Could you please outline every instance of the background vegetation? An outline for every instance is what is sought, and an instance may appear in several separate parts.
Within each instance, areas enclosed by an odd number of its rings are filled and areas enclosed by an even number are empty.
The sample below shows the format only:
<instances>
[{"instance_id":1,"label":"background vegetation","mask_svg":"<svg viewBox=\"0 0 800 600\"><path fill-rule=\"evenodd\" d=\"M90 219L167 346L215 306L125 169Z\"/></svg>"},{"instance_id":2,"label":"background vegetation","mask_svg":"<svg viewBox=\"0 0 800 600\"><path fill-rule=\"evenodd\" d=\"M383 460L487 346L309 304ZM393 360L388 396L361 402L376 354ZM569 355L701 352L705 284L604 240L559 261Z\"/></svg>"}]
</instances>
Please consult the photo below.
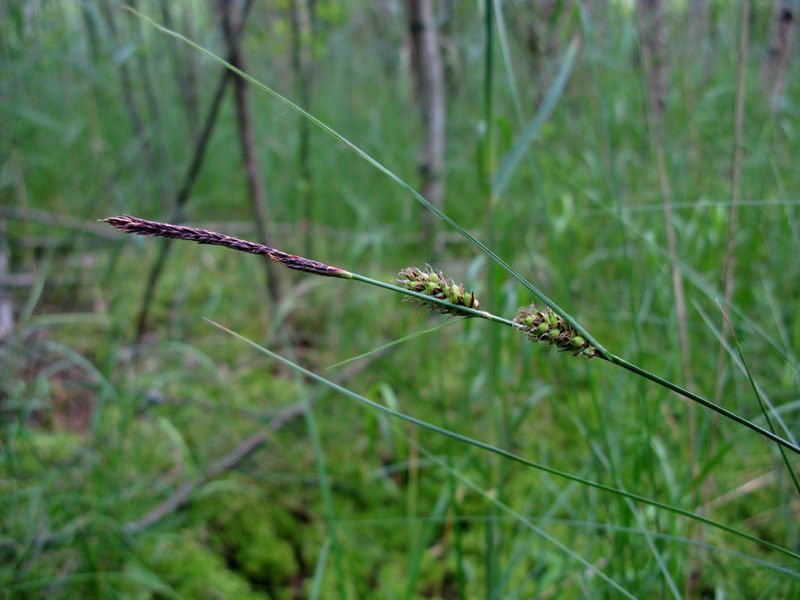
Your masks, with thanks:
<instances>
[{"instance_id":1,"label":"background vegetation","mask_svg":"<svg viewBox=\"0 0 800 600\"><path fill-rule=\"evenodd\" d=\"M378 288L286 271L270 273L282 283L279 301L268 291L262 259L215 247L174 243L155 287L150 278L162 241L122 235L95 220L122 213L158 220L171 220L223 67L209 58L104 1L0 2L0 216L10 265L2 283L15 315L0 349L0 598L534 598L635 597L792 598L800 594L797 560L728 531L517 463L381 414L296 372L202 319L208 318L369 399L563 472L694 513L798 553L798 496L774 443L600 359L575 359L490 322L468 319L335 368L330 366L447 321ZM447 137L442 210L581 322L606 348L765 427L757 398L724 329L715 299L725 300L750 370L773 409L778 434L791 440L798 427L800 196L797 60L792 60L778 96L763 78L773 15L770 2L753 2L742 38L742 3L709 1L702 35L687 35L696 17L684 3L668 3L664 16L667 92L661 113L643 69L640 15L628 2L505 2L436 4L446 87ZM429 235L422 208L409 193L319 129L312 128L305 148L302 117L250 85L255 134L268 202L267 232L272 246L389 282L403 267L433 265L476 292L483 308L510 319L533 299L525 288L439 220ZM253 3L242 39L247 73L302 106L415 187L424 125L414 97L401 2L318 2L312 29L293 31L292 11L309 3ZM234 103L229 89L180 219L216 231L257 240L242 162ZM228 55L217 5L199 1L175 4L146 0L136 8L223 57ZM506 186L498 190L496 175L553 88L573 39L578 51L566 86ZM662 201L669 203L677 245L670 259ZM686 312L678 311L672 265L683 277ZM155 295L141 330L138 323L147 289ZM744 108L737 135L737 98ZM741 56L744 86L736 91Z\"/></svg>"}]
</instances>

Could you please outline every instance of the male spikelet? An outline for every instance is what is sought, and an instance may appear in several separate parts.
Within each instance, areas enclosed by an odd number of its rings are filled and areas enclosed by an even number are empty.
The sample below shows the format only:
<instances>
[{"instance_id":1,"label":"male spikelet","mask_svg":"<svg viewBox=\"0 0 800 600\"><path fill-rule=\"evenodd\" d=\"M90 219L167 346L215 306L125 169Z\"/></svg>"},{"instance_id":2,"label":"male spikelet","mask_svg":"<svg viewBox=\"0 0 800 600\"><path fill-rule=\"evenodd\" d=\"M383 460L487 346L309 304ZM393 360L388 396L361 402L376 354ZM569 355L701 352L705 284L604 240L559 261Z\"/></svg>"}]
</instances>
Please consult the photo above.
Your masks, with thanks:
<instances>
[{"instance_id":1,"label":"male spikelet","mask_svg":"<svg viewBox=\"0 0 800 600\"><path fill-rule=\"evenodd\" d=\"M520 308L518 314L513 320L517 327L527 333L529 339L536 342L543 341L556 346L559 352L564 351L572 352L576 356L582 356L586 358L591 358L597 354L597 348L591 345L581 336L577 330L566 322L549 307L544 312L537 310L533 302L528 309Z\"/></svg>"},{"instance_id":2,"label":"male spikelet","mask_svg":"<svg viewBox=\"0 0 800 600\"><path fill-rule=\"evenodd\" d=\"M446 279L441 271L435 271L430 265L426 265L427 269L423 271L415 267L410 267L402 270L393 282L409 290L440 299L455 305L480 310L480 306L473 292L465 292L464 284L455 284L453 280ZM461 314L456 307L447 307L415 298L421 306L425 306L428 310L444 313ZM407 296L406 300L412 298Z\"/></svg>"}]
</instances>

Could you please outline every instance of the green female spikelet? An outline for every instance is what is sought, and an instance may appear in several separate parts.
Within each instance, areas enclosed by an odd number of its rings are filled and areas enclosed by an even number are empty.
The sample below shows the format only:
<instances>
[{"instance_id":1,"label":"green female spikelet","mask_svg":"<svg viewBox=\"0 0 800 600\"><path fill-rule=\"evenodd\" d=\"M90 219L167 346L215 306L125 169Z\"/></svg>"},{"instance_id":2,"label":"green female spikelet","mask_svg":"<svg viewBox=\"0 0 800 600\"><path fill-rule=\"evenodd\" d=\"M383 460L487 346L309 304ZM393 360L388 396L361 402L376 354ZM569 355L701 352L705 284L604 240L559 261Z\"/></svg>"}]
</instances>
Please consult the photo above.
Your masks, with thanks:
<instances>
[{"instance_id":1,"label":"green female spikelet","mask_svg":"<svg viewBox=\"0 0 800 600\"><path fill-rule=\"evenodd\" d=\"M403 269L393 282L409 290L423 294L446 301L452 304L477 310L481 309L479 303L472 292L466 293L463 284L455 284L453 280L447 280L441 271L435 271L430 265L426 265L427 269L423 271L414 267ZM419 304L433 311L444 313L460 314L456 308L450 308L437 304L418 300Z\"/></svg>"},{"instance_id":2,"label":"green female spikelet","mask_svg":"<svg viewBox=\"0 0 800 600\"><path fill-rule=\"evenodd\" d=\"M520 308L518 314L513 320L516 326L527 333L529 339L537 342L542 341L556 346L559 352L566 351L572 352L576 356L582 356L586 358L591 358L597 354L597 349L591 345L570 325L548 307L544 312L538 311L533 303L528 309Z\"/></svg>"}]
</instances>

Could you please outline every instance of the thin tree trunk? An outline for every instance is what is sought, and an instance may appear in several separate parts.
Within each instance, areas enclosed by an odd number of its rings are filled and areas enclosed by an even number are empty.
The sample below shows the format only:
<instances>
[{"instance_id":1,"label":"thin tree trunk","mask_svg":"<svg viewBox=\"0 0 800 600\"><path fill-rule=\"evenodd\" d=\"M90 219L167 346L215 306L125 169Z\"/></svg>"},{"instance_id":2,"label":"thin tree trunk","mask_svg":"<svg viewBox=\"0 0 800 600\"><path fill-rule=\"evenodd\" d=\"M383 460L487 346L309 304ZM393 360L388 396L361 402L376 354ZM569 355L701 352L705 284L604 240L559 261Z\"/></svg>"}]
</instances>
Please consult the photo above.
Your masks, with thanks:
<instances>
[{"instance_id":1,"label":"thin tree trunk","mask_svg":"<svg viewBox=\"0 0 800 600\"><path fill-rule=\"evenodd\" d=\"M419 161L422 196L438 208L442 208L444 196L443 168L446 143L445 130L446 120L444 75L432 2L431 0L406 0L406 11L411 43L411 63L417 98L422 113L425 135ZM435 239L433 249L434 256L442 252L442 236L434 236L435 216L427 210L422 217L423 239L430 240Z\"/></svg>"},{"instance_id":2,"label":"thin tree trunk","mask_svg":"<svg viewBox=\"0 0 800 600\"><path fill-rule=\"evenodd\" d=\"M266 188L259 164L259 160L254 129L248 83L242 78L236 75L234 82L235 105L243 164L257 235L260 243L270 245L266 228L269 216L268 198ZM246 71L241 45L237 43L235 32L239 30L242 20L234 0L221 0L222 22L229 53L231 65L244 72ZM280 281L277 273L270 262L264 260L268 291L274 303L279 303L281 296Z\"/></svg>"},{"instance_id":3,"label":"thin tree trunk","mask_svg":"<svg viewBox=\"0 0 800 600\"><path fill-rule=\"evenodd\" d=\"M797 0L774 0L769 37L769 46L765 60L762 66L762 78L766 86L770 88L770 93L773 110L779 105L797 28L797 22L800 11Z\"/></svg>"}]
</instances>

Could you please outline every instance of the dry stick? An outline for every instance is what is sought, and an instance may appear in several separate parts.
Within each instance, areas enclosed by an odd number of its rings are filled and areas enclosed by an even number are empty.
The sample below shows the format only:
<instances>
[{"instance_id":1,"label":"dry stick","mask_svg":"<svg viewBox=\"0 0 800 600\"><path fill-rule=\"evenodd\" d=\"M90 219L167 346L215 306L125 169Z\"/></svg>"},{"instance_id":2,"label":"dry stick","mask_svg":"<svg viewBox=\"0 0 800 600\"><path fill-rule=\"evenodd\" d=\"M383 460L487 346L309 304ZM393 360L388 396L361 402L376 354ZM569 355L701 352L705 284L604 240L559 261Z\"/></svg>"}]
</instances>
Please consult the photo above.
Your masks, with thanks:
<instances>
[{"instance_id":1,"label":"dry stick","mask_svg":"<svg viewBox=\"0 0 800 600\"><path fill-rule=\"evenodd\" d=\"M418 103L422 113L425 136L420 154L419 169L421 180L420 194L441 210L445 191L442 173L444 162L446 143L445 135L446 115L444 73L432 0L405 0L406 11L410 34L413 78ZM433 240L433 257L439 256L443 249L443 239L434 235L434 214L429 211L422 211L422 230L424 239Z\"/></svg>"},{"instance_id":2,"label":"dry stick","mask_svg":"<svg viewBox=\"0 0 800 600\"><path fill-rule=\"evenodd\" d=\"M170 514L188 505L194 492L205 483L216 478L233 469L246 458L261 447L272 435L291 421L300 417L306 409L306 402L298 402L283 409L270 419L269 423L236 446L232 451L210 465L203 474L180 485L170 497L166 499L138 520L125 523L122 527L126 533L134 535L152 526ZM39 549L59 543L84 531L91 525L92 516L84 516L67 530L35 538L32 545ZM365 369L368 363L355 367L342 376L342 380L350 379ZM0 550L17 546L16 540L4 539L0 541ZM318 400L318 395L309 399L312 405Z\"/></svg>"},{"instance_id":3,"label":"dry stick","mask_svg":"<svg viewBox=\"0 0 800 600\"><path fill-rule=\"evenodd\" d=\"M188 505L195 491L208 481L213 479L234 468L266 442L270 436L281 428L288 422L303 415L306 410L311 410L318 397L314 397L294 404L283 410L271 419L268 426L258 431L242 442L230 453L214 463L200 476L179 486L175 493L153 509L140 519L134 522L128 522L123 526L126 533L135 534L155 524L170 514ZM348 379L365 369L368 363L352 368L342 379Z\"/></svg>"},{"instance_id":4,"label":"dry stick","mask_svg":"<svg viewBox=\"0 0 800 600\"><path fill-rule=\"evenodd\" d=\"M194 492L205 483L216 478L235 467L264 444L272 434L279 430L288 422L301 416L304 412L306 407L304 402L298 402L281 411L270 420L269 424L243 441L231 452L210 465L203 474L190 481L185 482L178 487L174 494L165 500L137 521L129 522L125 524L124 528L127 533L135 534L153 525L168 515L187 505L190 501Z\"/></svg>"},{"instance_id":5,"label":"dry stick","mask_svg":"<svg viewBox=\"0 0 800 600\"><path fill-rule=\"evenodd\" d=\"M151 526L189 503L194 492L205 483L232 469L266 442L273 430L271 425L269 429L261 429L238 445L232 452L213 463L206 470L204 474L182 484L176 489L175 493L137 521L125 523L124 528L126 533L135 534ZM303 411L303 405L296 405L295 411L298 417Z\"/></svg>"},{"instance_id":6,"label":"dry stick","mask_svg":"<svg viewBox=\"0 0 800 600\"><path fill-rule=\"evenodd\" d=\"M195 150L192 160L181 187L177 194L171 221L180 221L183 217L183 210L203 163L208 145L217 120L226 88L236 75L227 68L222 71L200 136L195 145ZM140 340L145 331L147 318L161 274L166 263L171 246L166 239L159 249L159 253L149 273L138 318L136 341ZM253 0L247 0L243 9L241 25L237 35L237 46L241 39L247 15L253 4Z\"/></svg>"},{"instance_id":7,"label":"dry stick","mask_svg":"<svg viewBox=\"0 0 800 600\"><path fill-rule=\"evenodd\" d=\"M745 79L748 50L750 6L749 0L744 0L742 8L736 102L734 121L735 131L731 186L731 202L726 247L723 264L724 304L729 307L732 301L735 283L734 273L736 258L736 234L738 227L738 210L741 186L742 135L745 99ZM723 315L721 327L721 343L718 358L714 400L717 404L721 403L725 379L726 348L730 330ZM687 578L685 597L690 598L694 596L702 574L702 562L699 557L694 559ZM709 431L708 455L712 458L716 451L717 439L715 432L719 416L714 412ZM704 482L702 493L702 507L708 506L714 478L712 471ZM697 540L703 542L704 531L701 527L697 533Z\"/></svg>"},{"instance_id":8,"label":"dry stick","mask_svg":"<svg viewBox=\"0 0 800 600\"><path fill-rule=\"evenodd\" d=\"M188 505L194 492L205 483L216 478L233 469L265 443L271 435L282 429L285 425L303 415L306 409L306 402L298 402L281 410L270 419L269 423L236 446L232 451L210 465L203 474L190 481L181 484L170 497L166 499L138 520L125 523L123 528L126 533L134 535L156 524L170 514ZM78 520L69 530L42 536L34 540L34 545L39 549L58 543L87 529L91 523L91 516L85 516ZM337 380L344 382L356 376L368 367L369 361L351 368ZM0 540L0 550L18 545L13 539ZM319 398L318 393L309 399L309 405L313 406Z\"/></svg>"},{"instance_id":9,"label":"dry stick","mask_svg":"<svg viewBox=\"0 0 800 600\"><path fill-rule=\"evenodd\" d=\"M683 369L688 388L695 388L691 371L689 353L688 314L682 277L678 264L677 247L671 204L671 192L669 186L661 131L662 121L655 88L656 84L653 79L650 51L648 44L642 41L642 50L650 117L650 124L655 146L662 204L663 208L668 249L671 265L672 282L675 298ZM696 411L693 403L687 402L688 416L688 425L690 441L689 459L693 473L696 472L695 450L696 440ZM642 7L638 6L637 12L639 23L640 35L645 35L646 29Z\"/></svg>"},{"instance_id":10,"label":"dry stick","mask_svg":"<svg viewBox=\"0 0 800 600\"><path fill-rule=\"evenodd\" d=\"M289 421L302 415L305 408L303 403L297 403L286 408L273 418L267 427L261 429L242 442L231 452L209 466L203 474L190 481L185 482L176 489L174 494L162 502L138 520L125 523L122 528L126 533L134 535L152 526L170 514L184 507L189 503L194 492L205 483L216 478L235 467L267 441L270 435L279 429ZM59 543L87 529L91 523L91 516L80 519L77 526L70 527L68 531L63 531L39 537L33 540L33 545L40 549ZM16 546L13 539L0 540L0 549Z\"/></svg>"},{"instance_id":11,"label":"dry stick","mask_svg":"<svg viewBox=\"0 0 800 600\"><path fill-rule=\"evenodd\" d=\"M270 245L265 225L270 220L266 187L260 168L253 122L250 96L247 80L235 75L234 88L236 113L244 171L258 239L262 244ZM220 5L224 33L229 52L231 65L242 72L246 71L241 46L237 41L235 32L241 30L243 20L236 15L237 5L231 0L224 0ZM271 262L263 262L267 280L267 289L274 306L280 302L282 296L279 277Z\"/></svg>"}]
</instances>

